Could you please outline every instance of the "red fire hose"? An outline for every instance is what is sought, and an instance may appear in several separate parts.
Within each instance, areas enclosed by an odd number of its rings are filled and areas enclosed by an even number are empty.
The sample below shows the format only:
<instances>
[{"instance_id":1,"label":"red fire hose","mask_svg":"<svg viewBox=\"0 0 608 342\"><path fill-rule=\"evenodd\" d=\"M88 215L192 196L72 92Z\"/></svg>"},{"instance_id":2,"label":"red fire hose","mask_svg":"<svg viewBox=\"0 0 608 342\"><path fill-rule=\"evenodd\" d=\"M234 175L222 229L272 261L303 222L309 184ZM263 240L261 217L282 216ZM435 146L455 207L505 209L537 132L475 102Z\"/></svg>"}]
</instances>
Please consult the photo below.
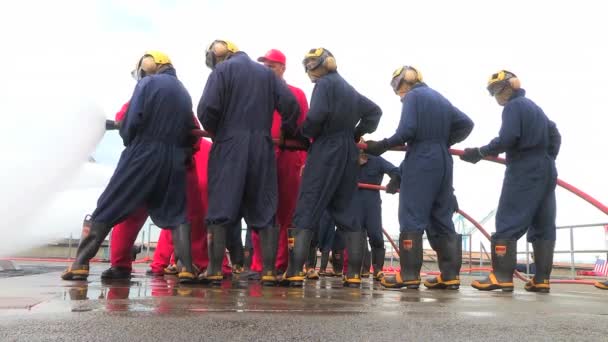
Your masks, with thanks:
<instances>
[{"instance_id":1,"label":"red fire hose","mask_svg":"<svg viewBox=\"0 0 608 342\"><path fill-rule=\"evenodd\" d=\"M604 214L608 215L608 207L595 198L574 186L558 178L557 183L560 187L565 189L579 197L603 212ZM302 144L296 141L286 140L283 146L296 149L303 149L304 147ZM505 164L506 162L504 158L496 157L483 157L484 160L501 164ZM199 129L191 131L193 135L201 137L212 137L209 133L202 130ZM463 154L464 150L452 149L448 149L451 155L459 156ZM407 146L399 146L389 149L392 151L407 151ZM360 143L356 145L362 149L368 148L365 143ZM273 139L275 145L280 143L278 139Z\"/></svg>"}]
</instances>

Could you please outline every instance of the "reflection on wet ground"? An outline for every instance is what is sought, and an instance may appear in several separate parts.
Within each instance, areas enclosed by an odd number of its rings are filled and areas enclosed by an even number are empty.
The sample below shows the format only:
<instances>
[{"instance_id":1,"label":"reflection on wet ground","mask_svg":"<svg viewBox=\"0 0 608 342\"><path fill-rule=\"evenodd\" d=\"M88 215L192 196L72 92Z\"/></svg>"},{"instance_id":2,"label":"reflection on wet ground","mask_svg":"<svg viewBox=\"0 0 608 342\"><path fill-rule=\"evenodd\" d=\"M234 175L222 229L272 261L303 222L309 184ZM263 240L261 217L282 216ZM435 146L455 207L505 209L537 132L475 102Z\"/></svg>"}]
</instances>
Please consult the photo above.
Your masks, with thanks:
<instances>
[{"instance_id":1,"label":"reflection on wet ground","mask_svg":"<svg viewBox=\"0 0 608 342\"><path fill-rule=\"evenodd\" d=\"M589 287L556 285L551 295L533 294L519 290L514 293L504 293L500 292L482 293L476 291L467 286L471 279L464 278L461 291L421 290L383 290L378 282L366 278L361 289L343 288L339 278L322 278L317 281L308 281L304 288L274 287L263 287L259 282L227 279L218 287L179 284L176 277L149 277L144 275L144 268L138 268L130 281L101 281L99 275L103 269L102 265L95 265L87 282L69 282L60 280L57 272L28 276L0 279L3 293L0 297L0 316L7 309L26 309L32 313L73 312L93 311L106 312L122 312L126 311L156 313L218 312L309 313L360 313L421 312L447 308L461 311L467 315L475 316L494 315L487 312L507 310L519 310L529 304L563 307L572 304L571 310L584 309L588 313L590 307L605 311L604 306L597 307L597 300L608 302L608 293L602 293ZM583 307L580 303L586 303L587 307Z\"/></svg>"}]
</instances>

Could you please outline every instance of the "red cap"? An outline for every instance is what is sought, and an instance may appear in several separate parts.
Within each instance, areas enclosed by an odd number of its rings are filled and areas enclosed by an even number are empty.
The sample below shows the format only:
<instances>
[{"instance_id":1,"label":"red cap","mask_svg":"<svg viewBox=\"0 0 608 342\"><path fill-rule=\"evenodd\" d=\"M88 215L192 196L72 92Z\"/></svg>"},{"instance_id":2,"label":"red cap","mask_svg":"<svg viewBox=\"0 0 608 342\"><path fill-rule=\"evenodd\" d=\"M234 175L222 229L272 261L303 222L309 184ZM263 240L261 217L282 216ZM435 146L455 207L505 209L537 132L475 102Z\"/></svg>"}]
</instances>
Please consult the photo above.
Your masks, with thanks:
<instances>
[{"instance_id":1,"label":"red cap","mask_svg":"<svg viewBox=\"0 0 608 342\"><path fill-rule=\"evenodd\" d=\"M271 49L262 57L260 57L256 60L259 62L266 62L264 61L275 62L280 63L284 65L286 64L286 58L284 54L280 51L276 49Z\"/></svg>"}]
</instances>

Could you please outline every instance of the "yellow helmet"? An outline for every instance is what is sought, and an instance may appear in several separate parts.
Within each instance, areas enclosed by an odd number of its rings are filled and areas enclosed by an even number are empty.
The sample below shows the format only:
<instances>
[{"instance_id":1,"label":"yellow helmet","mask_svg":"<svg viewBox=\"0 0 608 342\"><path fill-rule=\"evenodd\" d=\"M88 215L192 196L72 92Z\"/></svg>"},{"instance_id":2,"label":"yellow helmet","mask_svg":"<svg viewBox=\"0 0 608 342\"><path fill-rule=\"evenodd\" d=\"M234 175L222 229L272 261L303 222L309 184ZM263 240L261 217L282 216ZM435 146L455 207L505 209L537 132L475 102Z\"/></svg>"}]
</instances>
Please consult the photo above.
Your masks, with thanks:
<instances>
[{"instance_id":1,"label":"yellow helmet","mask_svg":"<svg viewBox=\"0 0 608 342\"><path fill-rule=\"evenodd\" d=\"M328 50L324 48L314 48L309 50L305 55L302 63L306 72L314 70L322 65L326 66L330 71L335 71L337 67L336 64L335 58L332 53Z\"/></svg>"},{"instance_id":2,"label":"yellow helmet","mask_svg":"<svg viewBox=\"0 0 608 342\"><path fill-rule=\"evenodd\" d=\"M399 88L402 82L406 82L408 84L412 85L423 81L423 77L421 72L411 66L404 65L398 68L393 72L392 77L390 84L395 93L398 93Z\"/></svg>"},{"instance_id":3,"label":"yellow helmet","mask_svg":"<svg viewBox=\"0 0 608 342\"><path fill-rule=\"evenodd\" d=\"M498 72L491 75L488 81L487 85L487 89L492 97L496 95L496 94L501 92L508 84L515 90L520 88L520 82L516 75L508 70L502 70Z\"/></svg>"},{"instance_id":4,"label":"yellow helmet","mask_svg":"<svg viewBox=\"0 0 608 342\"><path fill-rule=\"evenodd\" d=\"M172 63L168 55L162 52L155 50L149 50L145 52L144 56L151 56L156 64L172 64Z\"/></svg>"},{"instance_id":5,"label":"yellow helmet","mask_svg":"<svg viewBox=\"0 0 608 342\"><path fill-rule=\"evenodd\" d=\"M216 39L209 45L206 51L206 64L209 68L214 69L219 62L224 59L227 54L233 54L239 51L238 47L233 42L226 40L220 39ZM218 47L215 43L223 43Z\"/></svg>"}]
</instances>

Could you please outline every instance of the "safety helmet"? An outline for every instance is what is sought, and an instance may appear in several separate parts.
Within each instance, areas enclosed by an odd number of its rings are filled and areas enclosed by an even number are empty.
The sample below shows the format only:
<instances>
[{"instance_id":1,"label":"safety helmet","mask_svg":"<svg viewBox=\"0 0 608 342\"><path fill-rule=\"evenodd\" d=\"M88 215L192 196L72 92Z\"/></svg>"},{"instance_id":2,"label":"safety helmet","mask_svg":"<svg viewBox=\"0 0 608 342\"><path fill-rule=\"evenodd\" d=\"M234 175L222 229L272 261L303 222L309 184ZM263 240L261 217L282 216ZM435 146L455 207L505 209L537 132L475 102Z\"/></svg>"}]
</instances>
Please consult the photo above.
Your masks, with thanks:
<instances>
[{"instance_id":1,"label":"safety helmet","mask_svg":"<svg viewBox=\"0 0 608 342\"><path fill-rule=\"evenodd\" d=\"M153 50L147 50L144 54L138 61L134 70L131 71L131 76L137 81L141 80L142 78L146 76L145 72L142 68L142 62L145 57L151 57L156 64L164 65L162 64L171 64L171 61L167 54L159 51Z\"/></svg>"},{"instance_id":2,"label":"safety helmet","mask_svg":"<svg viewBox=\"0 0 608 342\"><path fill-rule=\"evenodd\" d=\"M206 65L213 70L218 63L218 57L225 57L229 53L233 54L239 51L238 47L235 44L228 40L216 39L209 45L206 51ZM215 48L216 43L222 43L223 49Z\"/></svg>"},{"instance_id":3,"label":"safety helmet","mask_svg":"<svg viewBox=\"0 0 608 342\"><path fill-rule=\"evenodd\" d=\"M488 81L487 88L491 96L495 96L497 94L503 91L507 86L511 86L515 90L520 88L520 82L515 74L506 70L502 70L494 74L493 73Z\"/></svg>"},{"instance_id":4,"label":"safety helmet","mask_svg":"<svg viewBox=\"0 0 608 342\"><path fill-rule=\"evenodd\" d=\"M421 82L423 82L423 78L422 74L418 70L411 66L404 65L398 68L393 72L392 77L390 84L394 92L398 95L399 88L403 82L408 83L406 84L412 85Z\"/></svg>"},{"instance_id":5,"label":"safety helmet","mask_svg":"<svg viewBox=\"0 0 608 342\"><path fill-rule=\"evenodd\" d=\"M153 59L156 64L172 64L172 63L168 55L162 52L155 50L149 50L144 53L144 54L142 58L145 57L149 56L153 58Z\"/></svg>"},{"instance_id":6,"label":"safety helmet","mask_svg":"<svg viewBox=\"0 0 608 342\"><path fill-rule=\"evenodd\" d=\"M324 64L329 69L334 69L329 71L334 71L336 67L335 59L332 53L328 50L324 48L313 48L306 54L302 62L306 73L313 70Z\"/></svg>"}]
</instances>

